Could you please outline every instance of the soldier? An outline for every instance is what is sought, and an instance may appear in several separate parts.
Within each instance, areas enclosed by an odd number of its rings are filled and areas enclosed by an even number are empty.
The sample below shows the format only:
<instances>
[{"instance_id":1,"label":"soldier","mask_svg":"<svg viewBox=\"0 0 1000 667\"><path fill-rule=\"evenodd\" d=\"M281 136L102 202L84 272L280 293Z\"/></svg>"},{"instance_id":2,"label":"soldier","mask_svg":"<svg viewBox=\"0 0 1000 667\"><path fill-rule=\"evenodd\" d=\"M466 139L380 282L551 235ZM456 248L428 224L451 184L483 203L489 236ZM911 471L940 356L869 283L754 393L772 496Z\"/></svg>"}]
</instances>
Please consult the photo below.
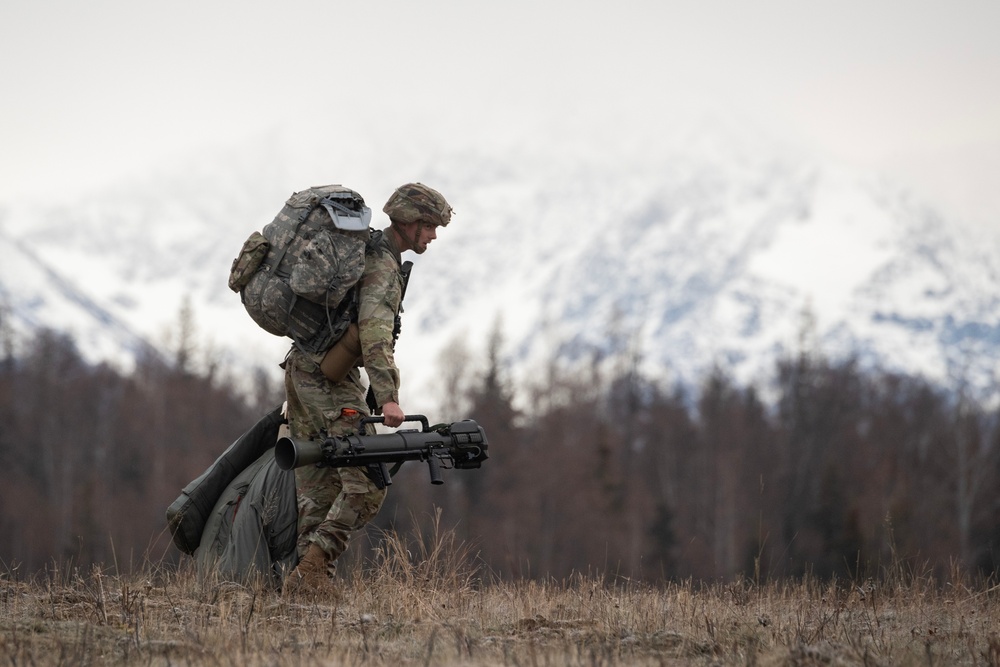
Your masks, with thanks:
<instances>
[{"instance_id":1,"label":"soldier","mask_svg":"<svg viewBox=\"0 0 1000 667\"><path fill-rule=\"evenodd\" d=\"M350 359L358 353L369 378L370 390L387 426L400 426L405 414L399 405L400 376L393 357L394 331L402 300L403 282L401 253L409 250L421 255L436 237L438 227L448 225L453 209L439 192L420 183L410 183L397 188L383 208L391 221L376 245L367 252L359 290L357 327L353 327L342 342L327 354L311 355L293 345L283 364L287 403L286 415L293 439L319 439L356 432L361 419L369 414L357 364L349 362L342 371L324 374L330 356L347 348ZM298 566L286 577L282 592L291 595L304 592L336 594L331 577L336 559L345 551L350 534L366 525L378 512L387 494L368 477L363 467L334 468L306 466L295 469L298 507Z\"/></svg>"}]
</instances>

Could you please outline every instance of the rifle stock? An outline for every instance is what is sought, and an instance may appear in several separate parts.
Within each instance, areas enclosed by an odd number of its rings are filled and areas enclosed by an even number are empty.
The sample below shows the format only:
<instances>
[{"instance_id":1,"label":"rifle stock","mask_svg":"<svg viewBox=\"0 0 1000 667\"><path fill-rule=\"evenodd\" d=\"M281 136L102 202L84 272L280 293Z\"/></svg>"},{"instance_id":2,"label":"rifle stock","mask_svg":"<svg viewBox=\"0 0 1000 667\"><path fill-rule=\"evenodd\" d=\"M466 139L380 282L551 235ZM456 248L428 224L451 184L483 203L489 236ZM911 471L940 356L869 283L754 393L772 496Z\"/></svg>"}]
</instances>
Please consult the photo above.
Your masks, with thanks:
<instances>
[{"instance_id":1,"label":"rifle stock","mask_svg":"<svg viewBox=\"0 0 1000 667\"><path fill-rule=\"evenodd\" d=\"M364 431L365 424L381 422L383 417L364 418L359 434L329 437L324 440L298 440L288 437L279 438L275 447L275 460L280 469L289 470L307 465L335 467L357 466L368 467L376 476L380 476L382 485L392 484L385 464L419 461L428 463L432 484L441 484L440 468L478 469L488 457L488 443L484 429L473 420L468 419L452 423L429 426L425 416L406 416L406 421L421 421L422 430L400 430L390 433L366 435Z\"/></svg>"}]
</instances>

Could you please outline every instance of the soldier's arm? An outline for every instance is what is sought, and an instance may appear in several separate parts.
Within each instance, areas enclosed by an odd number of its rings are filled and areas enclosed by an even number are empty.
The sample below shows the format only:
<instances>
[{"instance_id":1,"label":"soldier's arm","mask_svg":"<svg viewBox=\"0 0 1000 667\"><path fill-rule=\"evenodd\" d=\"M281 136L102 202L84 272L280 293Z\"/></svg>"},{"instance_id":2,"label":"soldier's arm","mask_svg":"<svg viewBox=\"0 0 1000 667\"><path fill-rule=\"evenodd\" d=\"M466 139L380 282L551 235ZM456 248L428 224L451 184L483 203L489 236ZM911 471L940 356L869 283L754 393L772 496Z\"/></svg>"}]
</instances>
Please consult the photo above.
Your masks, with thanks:
<instances>
[{"instance_id":1,"label":"soldier's arm","mask_svg":"<svg viewBox=\"0 0 1000 667\"><path fill-rule=\"evenodd\" d=\"M393 330L395 317L400 305L402 289L401 276L395 260L390 254L371 254L366 262L366 270L362 278L359 297L359 332L363 361L378 406L383 407L390 403L398 404L400 379L393 353Z\"/></svg>"}]
</instances>

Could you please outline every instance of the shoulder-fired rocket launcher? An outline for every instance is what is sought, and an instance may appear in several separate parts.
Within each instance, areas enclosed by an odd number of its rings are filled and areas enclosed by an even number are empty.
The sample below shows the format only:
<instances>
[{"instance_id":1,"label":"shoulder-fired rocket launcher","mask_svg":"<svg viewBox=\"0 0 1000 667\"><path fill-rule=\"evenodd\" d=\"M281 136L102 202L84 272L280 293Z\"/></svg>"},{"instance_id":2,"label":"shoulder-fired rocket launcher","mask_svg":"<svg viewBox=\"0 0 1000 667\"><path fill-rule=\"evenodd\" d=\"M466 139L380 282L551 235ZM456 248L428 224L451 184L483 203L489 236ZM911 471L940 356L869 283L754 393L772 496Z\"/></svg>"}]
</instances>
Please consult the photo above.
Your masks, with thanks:
<instances>
[{"instance_id":1,"label":"shoulder-fired rocket launcher","mask_svg":"<svg viewBox=\"0 0 1000 667\"><path fill-rule=\"evenodd\" d=\"M431 426L424 415L405 416L405 421L419 421L423 429L402 429L389 433L364 434L366 425L382 422L382 417L363 418L358 435L333 436L322 440L298 440L288 437L279 438L275 447L275 461L280 468L288 470L307 465L338 467L356 466L368 468L368 473L381 488L392 483L387 464L401 464L406 461L419 461L428 463L431 484L442 484L441 468L478 469L488 457L488 442L483 428L471 419Z\"/></svg>"}]
</instances>

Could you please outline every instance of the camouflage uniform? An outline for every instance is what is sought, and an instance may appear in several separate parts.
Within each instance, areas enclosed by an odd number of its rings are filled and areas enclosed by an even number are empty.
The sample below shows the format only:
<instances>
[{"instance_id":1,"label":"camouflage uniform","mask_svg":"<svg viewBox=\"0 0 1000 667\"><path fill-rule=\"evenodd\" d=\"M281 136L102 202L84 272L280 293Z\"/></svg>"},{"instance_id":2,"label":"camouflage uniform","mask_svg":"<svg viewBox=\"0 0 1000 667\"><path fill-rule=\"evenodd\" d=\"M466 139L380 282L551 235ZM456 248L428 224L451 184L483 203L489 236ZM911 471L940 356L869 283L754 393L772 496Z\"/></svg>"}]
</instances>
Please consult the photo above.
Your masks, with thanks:
<instances>
[{"instance_id":1,"label":"camouflage uniform","mask_svg":"<svg viewBox=\"0 0 1000 667\"><path fill-rule=\"evenodd\" d=\"M318 544L329 557L329 566L345 551L350 533L363 527L377 514L386 495L364 473L362 467L333 468L306 466L295 469L298 498L298 553L304 555L310 543ZM379 407L390 401L398 402L399 378L393 355L393 327L402 300L401 254L387 230L376 247L368 251L365 268L360 285L358 322L363 354L363 362ZM311 439L355 433L361 418L369 414L358 368L353 368L344 380L332 382L323 375L319 365L323 354L307 354L294 345L284 362L288 420L292 438Z\"/></svg>"}]
</instances>

